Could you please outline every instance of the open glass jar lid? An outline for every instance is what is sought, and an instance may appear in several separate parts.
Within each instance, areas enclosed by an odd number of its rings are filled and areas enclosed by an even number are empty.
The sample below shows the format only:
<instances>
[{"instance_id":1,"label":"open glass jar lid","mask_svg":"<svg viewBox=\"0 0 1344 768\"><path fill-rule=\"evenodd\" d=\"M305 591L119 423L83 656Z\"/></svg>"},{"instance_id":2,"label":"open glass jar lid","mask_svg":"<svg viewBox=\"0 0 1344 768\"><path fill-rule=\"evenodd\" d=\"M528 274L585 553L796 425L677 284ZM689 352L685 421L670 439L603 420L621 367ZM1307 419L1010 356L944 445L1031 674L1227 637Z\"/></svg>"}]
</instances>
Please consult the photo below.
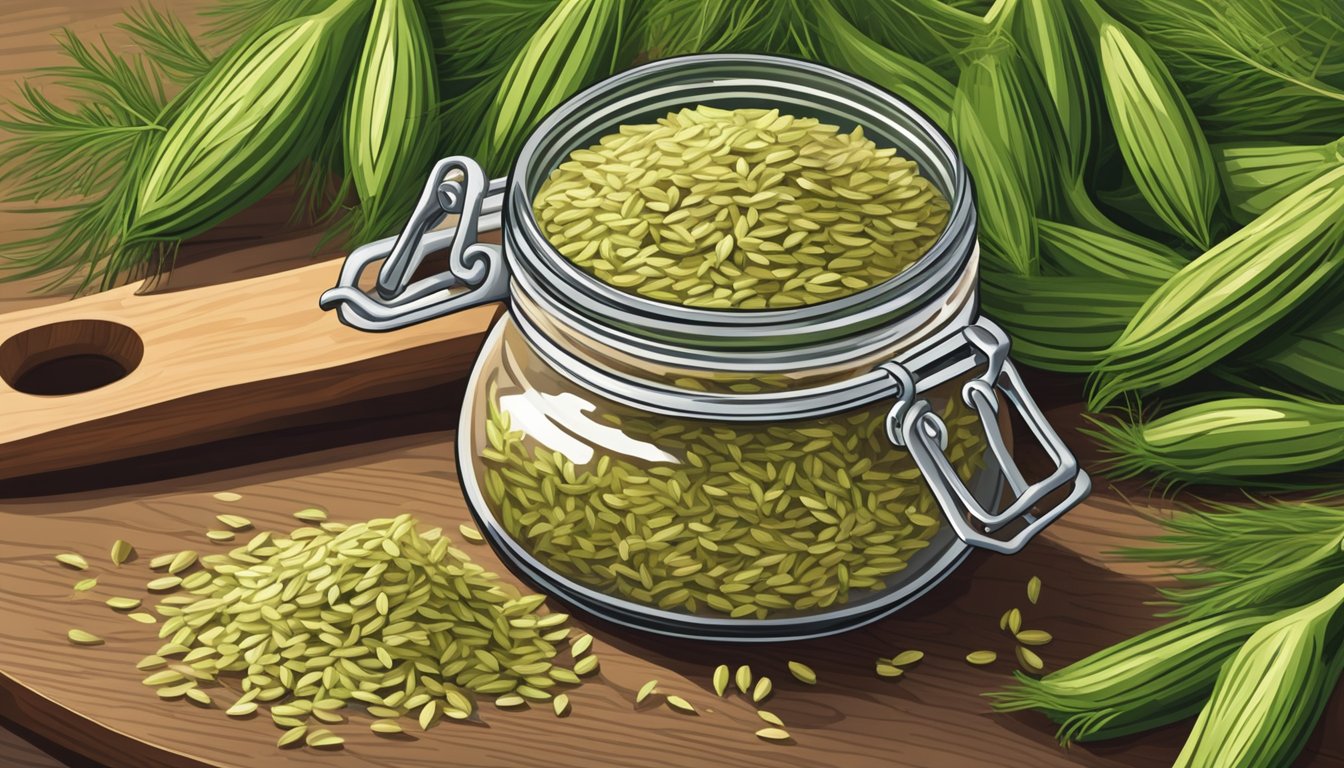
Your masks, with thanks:
<instances>
[{"instance_id":1,"label":"open glass jar lid","mask_svg":"<svg viewBox=\"0 0 1344 768\"><path fill-rule=\"evenodd\" d=\"M510 311L492 329L471 375L457 439L463 489L487 537L510 565L559 598L612 621L665 634L732 640L785 640L835 633L875 620L912 601L950 573L975 546L1010 555L1089 492L1089 480L1022 386L1002 331L978 314L975 212L966 171L946 137L911 107L872 84L814 64L767 56L715 55L668 59L631 70L581 92L547 117L526 142L507 180L488 180L469 157L447 158L437 165L403 234L356 249L322 302L350 326L382 332L490 301L508 300ZM1018 414L1053 466L1047 477L1028 483L1009 448L1010 410ZM449 249L450 272L412 281L428 253ZM363 270L379 262L376 291L358 288ZM476 242L480 230L502 228L503 247ZM433 231L449 213L460 216L455 227Z\"/></svg>"}]
</instances>

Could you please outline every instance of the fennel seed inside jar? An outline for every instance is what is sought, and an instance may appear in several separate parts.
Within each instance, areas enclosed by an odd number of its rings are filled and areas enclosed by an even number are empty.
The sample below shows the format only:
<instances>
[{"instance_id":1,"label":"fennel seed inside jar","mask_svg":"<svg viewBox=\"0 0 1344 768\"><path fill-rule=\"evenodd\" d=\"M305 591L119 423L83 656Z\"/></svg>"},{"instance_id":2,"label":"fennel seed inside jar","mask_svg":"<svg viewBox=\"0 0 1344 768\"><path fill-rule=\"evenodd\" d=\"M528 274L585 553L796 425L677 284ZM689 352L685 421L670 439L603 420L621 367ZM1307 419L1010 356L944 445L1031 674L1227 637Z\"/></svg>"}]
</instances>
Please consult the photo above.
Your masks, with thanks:
<instances>
[{"instance_id":1,"label":"fennel seed inside jar","mask_svg":"<svg viewBox=\"0 0 1344 768\"><path fill-rule=\"evenodd\" d=\"M744 310L778 309L808 305L853 294L883 282L908 268L932 246L946 224L949 208L946 198L921 173L914 162L865 138L861 125L848 133L818 120L781 114L778 109L718 109L702 105L672 113L652 124L624 125L589 148L576 150L551 173L534 200L534 212L545 236L565 258L606 284L650 299L693 307Z\"/></svg>"},{"instance_id":2,"label":"fennel seed inside jar","mask_svg":"<svg viewBox=\"0 0 1344 768\"><path fill-rule=\"evenodd\" d=\"M596 421L632 441L658 448L663 460L649 461L599 450L583 465L527 436L502 406L518 388L490 390L482 458L484 490L503 527L545 565L582 584L657 608L685 613L759 619L800 614L843 605L865 593L876 594L930 544L942 525L942 513L910 454L891 446L884 427L889 402L796 423L671 422L608 402L597 408ZM942 414L949 432L948 459L964 482L983 464L983 439L978 416L953 396L948 398Z\"/></svg>"}]
</instances>

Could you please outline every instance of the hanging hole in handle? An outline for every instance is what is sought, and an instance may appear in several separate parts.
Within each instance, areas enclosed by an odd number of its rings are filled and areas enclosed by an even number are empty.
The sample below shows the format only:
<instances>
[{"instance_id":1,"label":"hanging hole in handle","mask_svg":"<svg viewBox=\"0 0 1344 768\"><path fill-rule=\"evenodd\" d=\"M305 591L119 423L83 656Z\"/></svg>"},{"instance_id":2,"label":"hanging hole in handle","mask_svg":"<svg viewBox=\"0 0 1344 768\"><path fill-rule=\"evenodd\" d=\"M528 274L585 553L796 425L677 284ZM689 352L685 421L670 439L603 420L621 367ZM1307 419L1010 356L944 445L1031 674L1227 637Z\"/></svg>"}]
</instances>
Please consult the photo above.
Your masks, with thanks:
<instances>
[{"instance_id":1,"label":"hanging hole in handle","mask_svg":"<svg viewBox=\"0 0 1344 768\"><path fill-rule=\"evenodd\" d=\"M35 396L63 396L92 391L121 380L138 367L144 355L144 343L136 332L123 324L101 320L73 320L49 324L25 330L0 343L0 378L16 391Z\"/></svg>"}]
</instances>

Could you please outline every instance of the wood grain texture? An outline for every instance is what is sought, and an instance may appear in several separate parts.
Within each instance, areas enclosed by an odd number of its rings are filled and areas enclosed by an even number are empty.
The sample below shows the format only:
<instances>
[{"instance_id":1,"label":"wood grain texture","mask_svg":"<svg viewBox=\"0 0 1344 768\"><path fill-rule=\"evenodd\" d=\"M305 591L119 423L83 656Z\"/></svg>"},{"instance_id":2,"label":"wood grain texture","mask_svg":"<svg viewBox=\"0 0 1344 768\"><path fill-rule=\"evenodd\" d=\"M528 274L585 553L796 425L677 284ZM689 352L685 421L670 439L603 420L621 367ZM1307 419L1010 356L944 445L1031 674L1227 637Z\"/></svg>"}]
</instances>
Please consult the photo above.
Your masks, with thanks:
<instances>
[{"instance_id":1,"label":"wood grain texture","mask_svg":"<svg viewBox=\"0 0 1344 768\"><path fill-rule=\"evenodd\" d=\"M1050 746L1048 732L1029 718L990 716L979 693L1005 681L1010 662L975 670L960 657L981 646L1011 655L1011 641L996 629L998 615L1009 605L1022 605L1030 622L1061 638L1043 654L1053 665L1150 623L1147 586L1084 562L1046 541L1019 557L974 558L920 604L877 626L836 639L786 645L746 647L666 641L581 621L596 637L602 675L571 693L574 714L560 721L544 710L507 714L486 709L483 726L450 724L392 743L366 733L362 715L341 730L350 743L340 755L276 751L276 729L265 721L233 722L216 710L161 702L143 685L133 663L158 645L153 631L105 608L101 601L114 593L144 597L150 557L184 547L217 552L202 534L224 510L250 517L261 529L287 530L295 525L290 512L320 502L342 521L406 512L451 531L468 519L457 484L450 433L429 433L307 456L321 471L294 468L289 460L176 481L62 497L9 500L0 516L7 540L0 547L0 574L10 619L0 630L0 669L12 698L4 714L45 735L79 732L82 750L114 766L277 765L437 766L448 749L460 766L517 765L535 761L538 742L546 744L546 765L714 765L730 760L737 765L992 765L1003 753L1030 754L1037 765L1154 765L1172 756L1174 738L1150 738L1102 751L1065 753ZM719 663L745 663L776 680L776 695L765 705L788 723L796 743L777 746L757 741L754 708L738 697L717 701L709 690L710 672ZM930 657L901 681L881 681L872 674L873 659L906 648L922 648ZM698 705L700 716L684 716L651 702L636 708L632 694L649 678ZM816 668L821 682L807 688L790 679L783 666L787 659L802 659ZM140 557L117 570L104 554L118 536L133 542ZM81 551L93 566L78 574L51 559L57 550ZM101 648L74 647L63 639L72 626L106 638ZM1026 607L1023 584L1035 572L1047 583L1040 607ZM491 570L504 571L490 549L477 545L468 550ZM100 579L96 591L75 595L70 584L92 574ZM216 490L236 490L244 499L228 505L211 497Z\"/></svg>"},{"instance_id":2,"label":"wood grain texture","mask_svg":"<svg viewBox=\"0 0 1344 768\"><path fill-rule=\"evenodd\" d=\"M1167 765L1182 742L1181 726L1109 744L1061 750L1052 743L1050 726L1034 715L992 715L980 694L1007 681L1013 644L996 626L1006 607L1021 607L1030 626L1047 629L1059 639L1041 652L1052 668L1151 625L1151 582L1080 555L1063 543L1085 532L1111 531L1106 541L1120 546L1114 510L1092 504L1076 510L1018 557L976 556L918 604L875 626L836 638L783 645L740 646L663 640L576 617L575 624L595 634L602 673L572 692L573 716L559 721L546 709L503 713L486 706L482 725L447 724L391 742L366 732L367 716L357 715L337 730L348 738L347 749L337 754L275 750L276 729L266 721L231 721L219 711L160 701L140 683L135 661L158 646L153 631L103 607L101 600L114 593L144 597L149 557L184 547L217 552L203 535L220 511L245 515L267 530L290 530L295 524L289 514L304 505L321 504L342 521L407 512L450 531L469 519L457 482L451 432L428 432L187 478L72 495L8 500L0 514L6 541L0 547L0 576L9 620L0 626L0 714L113 766L440 766L449 753L454 766L550 765L943 766L1026 764L1037 766ZM764 706L786 720L795 741L780 746L759 741L754 708L740 696L719 700L710 691L710 674L717 663L745 664L774 679L776 692ZM899 681L877 679L871 670L875 657L920 648L929 657ZM652 700L636 707L633 694L648 678L695 703L700 715L681 715ZM1337 729L1314 747L1313 765L1344 765L1344 744ZM139 558L118 569L104 555L118 536L135 544ZM821 680L813 688L796 683L784 669L789 658L815 667ZM108 641L96 648L70 646L63 635L72 626L91 631ZM988 668L970 668L961 657L979 647L996 650L1004 660ZM93 566L81 574L55 563L52 554L66 550L84 553ZM503 565L485 545L471 545L468 552L488 568L504 573ZM1034 574L1046 583L1039 606L1027 605L1023 585ZM99 576L98 590L76 596L69 586L89 574ZM224 489L243 494L239 502L221 503L210 495Z\"/></svg>"},{"instance_id":3,"label":"wood grain texture","mask_svg":"<svg viewBox=\"0 0 1344 768\"><path fill-rule=\"evenodd\" d=\"M7 768L61 768L66 764L42 751L11 730L0 728L0 763Z\"/></svg>"},{"instance_id":4,"label":"wood grain texture","mask_svg":"<svg viewBox=\"0 0 1344 768\"><path fill-rule=\"evenodd\" d=\"M0 412L7 414L0 438L0 479L87 465L300 424L350 417L348 406L360 401L417 391L468 371L498 306L482 307L389 334L370 334L346 327L316 305L317 296L334 282L339 262L325 262L280 273L184 291L140 295L130 286L59 304L0 316ZM113 349L96 331L109 327L127 329L143 344L143 356L124 378L91 391L59 396L39 396L22 391L21 369L54 356Z\"/></svg>"}]
</instances>

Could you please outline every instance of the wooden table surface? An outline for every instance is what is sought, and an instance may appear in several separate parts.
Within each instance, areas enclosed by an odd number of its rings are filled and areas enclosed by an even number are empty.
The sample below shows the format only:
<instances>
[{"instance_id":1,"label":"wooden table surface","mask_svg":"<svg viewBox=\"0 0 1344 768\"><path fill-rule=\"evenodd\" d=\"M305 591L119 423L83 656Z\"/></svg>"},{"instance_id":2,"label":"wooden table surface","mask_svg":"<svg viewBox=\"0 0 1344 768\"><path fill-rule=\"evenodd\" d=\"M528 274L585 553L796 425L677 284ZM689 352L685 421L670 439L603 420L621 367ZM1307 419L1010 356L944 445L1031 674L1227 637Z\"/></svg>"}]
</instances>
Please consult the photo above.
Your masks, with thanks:
<instances>
[{"instance_id":1,"label":"wooden table surface","mask_svg":"<svg viewBox=\"0 0 1344 768\"><path fill-rule=\"evenodd\" d=\"M451 455L461 382L447 381L423 394L424 412L390 419L353 417L338 427L284 432L0 486L0 665L0 768L111 766L488 766L535 765L742 766L1153 766L1171 763L1189 726L1179 725L1139 737L1062 751L1051 738L1052 728L1037 715L992 715L980 694L1004 683L1012 667L1012 641L996 628L1002 611L1021 606L1030 626L1047 629L1058 639L1041 652L1053 668L1156 623L1147 604L1165 575L1107 553L1150 536L1166 505L1099 482L1099 491L1016 557L976 555L916 605L867 629L830 639L783 645L735 646L660 639L575 616L573 624L594 634L602 671L571 693L573 715L557 720L546 707L517 713L486 710L480 725L444 724L396 741L371 735L361 714L336 729L349 740L343 752L278 751L276 729L265 721L232 721L219 711L160 701L143 685L133 662L158 646L152 632L104 608L94 594L72 597L71 583L96 571L102 595L135 589L147 579L149 556L184 546L211 550L202 533L220 511L246 515L262 529L289 530L295 508L317 505L346 521L410 512L449 531L468 519ZM215 283L313 261L313 253L286 248L282 208L264 205L195 246L161 290ZM0 11L0 97L14 93L9 80L56 59L50 33L63 24L85 32L107 30L129 0L81 0L77 8L27 0L8 0ZM718 663L747 664L775 679L775 693L765 706L785 720L795 740L783 745L762 742L751 735L762 724L742 697L715 698L709 676ZM1065 430L1077 425L1076 381L1039 379L1037 397ZM695 703L699 715L682 715L654 702L634 705L634 693L648 678ZM1302 765L1344 766L1344 732L1333 730L1312 740ZM899 681L874 677L873 659L915 647L928 657ZM0 285L0 313L64 298L32 295L32 280ZM115 538L131 539L141 556L119 569L108 568L103 554ZM83 551L95 565L87 575L55 565L52 553ZM793 682L783 666L791 658L814 666L820 681L812 688ZM97 648L72 647L63 636L76 625L108 640ZM967 666L962 656L980 647L999 651L1001 661L984 669ZM1023 586L1033 574L1045 582L1039 606L1027 606ZM475 544L469 552L489 569L508 573L489 548ZM31 221L11 210L0 212L0 231L9 233ZM1344 708L1336 696L1325 722L1344 722ZM242 499L226 505L211 494L236 491ZM184 13L203 2L174 2ZM224 259L200 257L241 248Z\"/></svg>"}]
</instances>

